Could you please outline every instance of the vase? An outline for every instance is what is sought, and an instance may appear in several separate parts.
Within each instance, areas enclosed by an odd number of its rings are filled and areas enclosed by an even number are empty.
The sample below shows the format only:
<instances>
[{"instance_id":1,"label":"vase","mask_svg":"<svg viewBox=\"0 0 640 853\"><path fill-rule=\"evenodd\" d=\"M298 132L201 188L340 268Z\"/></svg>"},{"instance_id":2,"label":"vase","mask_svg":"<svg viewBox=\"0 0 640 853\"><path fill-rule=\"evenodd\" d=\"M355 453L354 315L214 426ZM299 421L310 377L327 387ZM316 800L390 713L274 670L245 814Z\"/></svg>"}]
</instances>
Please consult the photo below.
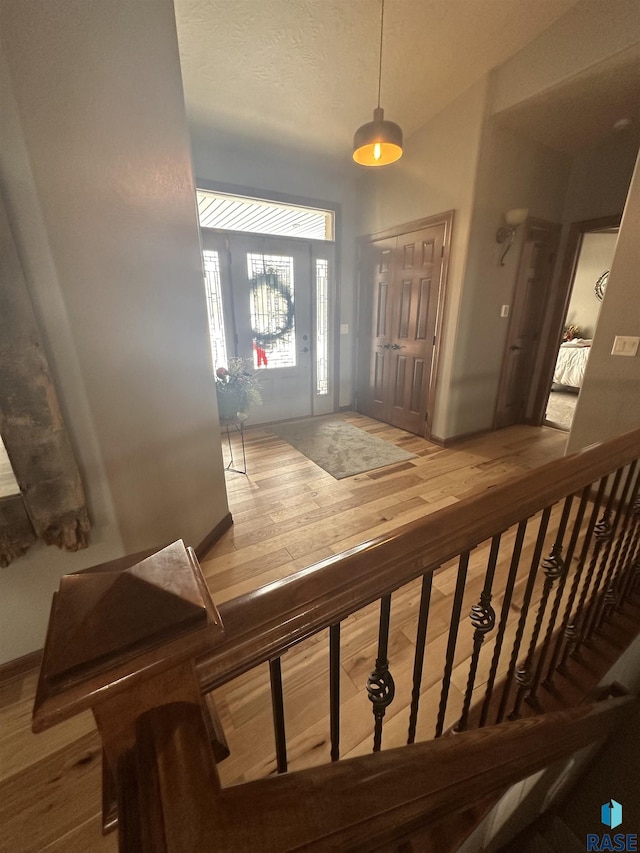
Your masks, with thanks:
<instances>
[{"instance_id":1,"label":"vase","mask_svg":"<svg viewBox=\"0 0 640 853\"><path fill-rule=\"evenodd\" d=\"M239 389L229 391L223 394L217 393L219 416L220 420L236 420L239 415L245 415L247 407L247 396L245 391Z\"/></svg>"}]
</instances>

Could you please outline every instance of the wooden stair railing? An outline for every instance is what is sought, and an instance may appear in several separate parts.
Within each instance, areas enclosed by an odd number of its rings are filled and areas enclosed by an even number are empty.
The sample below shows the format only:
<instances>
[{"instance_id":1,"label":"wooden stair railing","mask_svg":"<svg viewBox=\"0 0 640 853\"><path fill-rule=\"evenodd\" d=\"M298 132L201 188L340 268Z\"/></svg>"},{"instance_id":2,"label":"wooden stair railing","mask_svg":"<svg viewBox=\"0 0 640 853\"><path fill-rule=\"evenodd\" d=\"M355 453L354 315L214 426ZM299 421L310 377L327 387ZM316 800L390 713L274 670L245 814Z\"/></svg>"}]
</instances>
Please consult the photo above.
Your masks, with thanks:
<instances>
[{"instance_id":1,"label":"wooden stair railing","mask_svg":"<svg viewBox=\"0 0 640 853\"><path fill-rule=\"evenodd\" d=\"M542 708L541 691L551 696L572 665L579 665L635 599L640 573L640 429L536 470L515 482L496 487L263 588L214 607L194 555L179 542L124 572L98 571L66 576L54 601L34 712L36 732L91 706L103 738L108 773L117 783L121 835L153 834L139 850L221 849L217 847L162 846L151 827L136 824L138 812L154 811L153 824L159 820L155 797L178 796L171 781L185 765L204 793L196 796L198 816L213 796L224 808L194 821L209 845L216 834L229 832L237 809L254 809L251 798L241 807L242 792L296 792L293 774L220 791L212 756L224 757L226 747L210 692L259 664L269 662L277 769L282 775L288 768L281 658L294 645L328 627L329 653L331 761L340 757L340 639L343 619L380 599L377 652L366 688L373 712L373 751L381 748L385 716L393 702L395 687L388 655L393 594L409 582L420 583L411 702L406 743L415 742L424 682L440 683L440 702L430 738L509 720ZM378 773L374 760L390 761L388 780L410 773L411 757L386 758L391 752L294 774L331 801L345 795L341 780L352 782L349 773ZM454 589L444 658L432 658L427 640L433 574L453 561ZM457 648L466 643L470 651L467 682L461 706L452 710L448 701ZM451 747L422 744L410 755L432 756ZM164 844L189 829L162 828ZM187 781L176 784L183 802L192 800ZM487 670L480 697L475 683L479 666ZM288 794L275 793L274 810L286 807ZM272 819L259 809L264 832L272 832ZM410 808L398 804L398 814L411 825ZM529 731L524 719L514 729L499 727L499 731ZM470 608L471 634L461 634ZM382 831L374 809L368 818Z\"/></svg>"},{"instance_id":2,"label":"wooden stair railing","mask_svg":"<svg viewBox=\"0 0 640 853\"><path fill-rule=\"evenodd\" d=\"M339 682L341 622L349 615L380 599L378 650L367 687L374 716L374 750L380 747L383 719L394 698L393 663L386 659L392 593L413 581L421 582L407 742L415 741L421 694L437 669L442 684L440 704L431 735L437 737L454 724L457 731L521 716L526 704L539 711L567 686L566 679L572 660L598 642L597 634L634 599L640 572L639 429L543 467L516 481L492 488L281 580L219 605L226 636L214 652L201 658L197 665L203 691L211 691L269 660L278 772L288 769L279 660L290 648L324 629L330 628L329 663L332 761L340 757ZM456 579L446 652L442 658L430 657L426 642L434 571L457 560ZM466 616L470 610L473 647L463 704L455 721L450 719L449 692ZM475 681L479 663L492 655L481 706ZM485 577L478 599L469 601L467 580L472 571ZM513 641L507 639L517 605L519 614Z\"/></svg>"},{"instance_id":3,"label":"wooden stair railing","mask_svg":"<svg viewBox=\"0 0 640 853\"><path fill-rule=\"evenodd\" d=\"M134 844L120 848L128 853L176 853L223 850L232 853L283 853L287 851L369 851L395 849L416 834L463 810L466 805L503 792L509 786L607 736L622 722L634 700L625 698L467 732L459 736L412 745L219 790L201 755L183 746L192 742L195 724L180 706L164 706L140 721L140 745L135 751L138 768L123 775L139 779L137 799L130 806ZM154 833L150 845L139 842ZM155 759L157 770L149 772Z\"/></svg>"},{"instance_id":4,"label":"wooden stair railing","mask_svg":"<svg viewBox=\"0 0 640 853\"><path fill-rule=\"evenodd\" d=\"M225 641L216 651L197 662L203 690L211 690L259 664L278 656L296 643L342 620L355 611L379 599L429 571L433 571L460 555L467 554L483 542L564 499L587 491L586 502L592 486L607 480L609 474L635 462L634 475L640 453L640 433L640 428L615 439L546 465L515 481L500 485L396 529L393 533L382 536L220 605L219 610L225 626ZM633 547L625 553L626 563L633 559L638 549L638 512L635 508ZM635 475L632 499L627 500L626 511L638 495L638 479ZM594 510L602 512L602 494L598 494ZM611 515L615 501L604 510ZM580 522L572 529L580 533Z\"/></svg>"},{"instance_id":5,"label":"wooden stair railing","mask_svg":"<svg viewBox=\"0 0 640 853\"><path fill-rule=\"evenodd\" d=\"M76 689L77 700L92 702L117 780L119 821L119 850L124 853L212 853L216 851L270 853L299 850L374 851L394 847L471 803L503 791L507 786L608 735L620 723L633 700L626 697L464 733L460 735L222 789L219 784L205 716L196 696L183 687L191 681L189 668L164 662L154 673L135 670L135 659L130 660L128 677L122 663L103 670L103 697L93 681L92 695L80 699L81 690ZM123 677L129 684L124 689L116 682Z\"/></svg>"}]
</instances>

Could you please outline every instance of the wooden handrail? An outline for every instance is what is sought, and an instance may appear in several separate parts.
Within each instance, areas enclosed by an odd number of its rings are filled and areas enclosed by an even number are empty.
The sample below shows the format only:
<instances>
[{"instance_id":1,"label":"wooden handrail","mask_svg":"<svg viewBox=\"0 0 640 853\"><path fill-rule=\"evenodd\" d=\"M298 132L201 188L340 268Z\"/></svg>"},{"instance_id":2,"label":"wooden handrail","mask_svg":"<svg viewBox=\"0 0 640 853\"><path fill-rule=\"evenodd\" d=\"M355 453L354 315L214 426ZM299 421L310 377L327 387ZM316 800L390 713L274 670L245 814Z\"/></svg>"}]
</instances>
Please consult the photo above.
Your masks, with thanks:
<instances>
[{"instance_id":1,"label":"wooden handrail","mask_svg":"<svg viewBox=\"0 0 640 853\"><path fill-rule=\"evenodd\" d=\"M598 444L558 461L551 462L518 479L489 489L480 496L475 495L331 558L319 562L288 577L219 605L219 610L225 629L225 638L211 654L203 656L198 663L198 671L203 691L209 691L257 665L277 656L292 646L425 573L436 568L495 534L592 483L640 456L640 428L611 440Z\"/></svg>"},{"instance_id":2,"label":"wooden handrail","mask_svg":"<svg viewBox=\"0 0 640 853\"><path fill-rule=\"evenodd\" d=\"M123 846L120 850L155 853L185 850L272 853L300 850L311 851L371 851L412 835L542 769L609 734L619 724L635 701L627 697L505 724L240 785L220 790L193 742L205 748L204 730L195 710L179 706L156 708L140 721L133 761L129 755L120 786L135 793L134 805L123 803L123 814L133 846ZM152 835L152 843L142 843Z\"/></svg>"},{"instance_id":3,"label":"wooden handrail","mask_svg":"<svg viewBox=\"0 0 640 853\"><path fill-rule=\"evenodd\" d=\"M581 613L589 629L636 591L640 566L640 429L475 496L216 608L193 552L179 541L123 571L117 563L63 578L54 601L34 710L33 727L36 732L91 707L102 738L108 778L117 781L121 850L154 853L193 850L261 851L374 849L417 832L603 736L616 725L628 702L627 698L519 721L521 706L532 684L538 685L544 655L533 665L554 581L563 576L560 556L574 498L581 493L565 557L569 566L578 536L587 531L566 606L567 637L579 642ZM269 660L278 772L287 771L286 744L280 654L302 640L330 626L331 756L339 758L339 622L369 603L381 599L375 668L366 684L375 719L374 750L379 749L383 716L395 690L387 659L391 592L424 574L417 626L409 746L221 790L214 764L228 753L210 691L262 662ZM502 606L507 614L516 578L527 520L542 510L497 722L504 717L538 565L544 572L544 585L524 663L517 673L517 695L509 723L465 732L483 636L497 624L490 605L501 533L518 524ZM458 556L458 564L435 741L413 745L421 681L415 665L424 655L432 572ZM471 549L492 539L479 605L472 607L473 651L462 712L455 736L441 737ZM541 559L553 505L563 503L550 558ZM544 641L547 650L563 589L559 582ZM104 823L113 825L115 804L112 795L105 800ZM586 528L582 520L592 486L598 486ZM574 646L564 644L562 663ZM494 651L491 682L499 662Z\"/></svg>"}]
</instances>

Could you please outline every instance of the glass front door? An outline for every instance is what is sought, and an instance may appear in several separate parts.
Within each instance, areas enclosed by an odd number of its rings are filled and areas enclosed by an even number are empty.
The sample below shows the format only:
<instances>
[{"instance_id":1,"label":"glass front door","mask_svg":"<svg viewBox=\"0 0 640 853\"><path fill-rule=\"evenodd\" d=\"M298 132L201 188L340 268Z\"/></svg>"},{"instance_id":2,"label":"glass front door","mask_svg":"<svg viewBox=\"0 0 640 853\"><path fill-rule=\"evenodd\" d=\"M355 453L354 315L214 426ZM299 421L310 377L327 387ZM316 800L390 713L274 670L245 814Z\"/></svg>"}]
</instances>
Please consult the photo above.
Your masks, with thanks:
<instances>
[{"instance_id":1,"label":"glass front door","mask_svg":"<svg viewBox=\"0 0 640 853\"><path fill-rule=\"evenodd\" d=\"M333 258L331 244L318 247L309 242L251 235L228 235L212 234L205 231L203 235L205 273L214 366L224 366L230 354L241 357L259 374L263 404L251 411L250 423L264 423L325 413L333 410L331 386L330 270Z\"/></svg>"}]
</instances>

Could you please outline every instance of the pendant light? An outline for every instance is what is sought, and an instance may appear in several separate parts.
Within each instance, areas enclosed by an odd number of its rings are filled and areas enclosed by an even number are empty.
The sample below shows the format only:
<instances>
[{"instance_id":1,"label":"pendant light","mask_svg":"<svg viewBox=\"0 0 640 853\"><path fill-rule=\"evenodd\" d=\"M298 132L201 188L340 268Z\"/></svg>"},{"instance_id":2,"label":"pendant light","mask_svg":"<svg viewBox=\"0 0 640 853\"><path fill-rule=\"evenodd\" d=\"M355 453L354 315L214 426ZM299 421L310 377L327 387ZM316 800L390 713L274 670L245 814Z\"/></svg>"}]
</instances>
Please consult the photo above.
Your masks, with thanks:
<instances>
[{"instance_id":1,"label":"pendant light","mask_svg":"<svg viewBox=\"0 0 640 853\"><path fill-rule=\"evenodd\" d=\"M384 112L380 105L384 8L384 0L381 0L381 18L380 41L378 93L378 104L373 114L373 120L361 126L355 133L354 142L353 158L356 163L367 166L380 166L389 164L399 159L402 155L403 136L401 128L393 122L384 119Z\"/></svg>"}]
</instances>

